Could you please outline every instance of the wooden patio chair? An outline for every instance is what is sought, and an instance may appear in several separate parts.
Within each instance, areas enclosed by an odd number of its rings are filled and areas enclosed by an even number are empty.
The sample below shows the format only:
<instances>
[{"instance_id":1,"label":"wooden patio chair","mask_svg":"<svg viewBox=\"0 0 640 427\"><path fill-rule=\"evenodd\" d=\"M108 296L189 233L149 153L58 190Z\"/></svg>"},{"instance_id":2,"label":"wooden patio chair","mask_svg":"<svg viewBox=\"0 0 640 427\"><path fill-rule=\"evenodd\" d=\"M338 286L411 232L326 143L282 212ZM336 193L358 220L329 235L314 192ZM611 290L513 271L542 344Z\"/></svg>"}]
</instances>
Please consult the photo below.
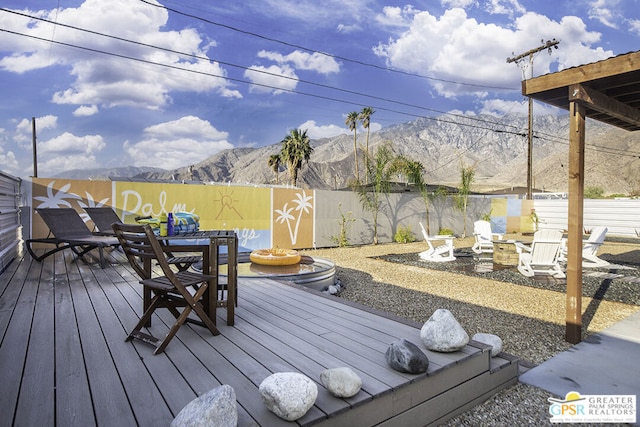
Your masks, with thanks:
<instances>
[{"instance_id":1,"label":"wooden patio chair","mask_svg":"<svg viewBox=\"0 0 640 427\"><path fill-rule=\"evenodd\" d=\"M493 243L494 239L502 240L503 235L498 233L493 233L490 221L480 220L474 223L474 229L473 233L475 237L475 242L472 248L473 252L477 254L488 253L494 253Z\"/></svg>"},{"instance_id":2,"label":"wooden patio chair","mask_svg":"<svg viewBox=\"0 0 640 427\"><path fill-rule=\"evenodd\" d=\"M219 331L205 310L203 304L208 296L209 281L214 280L214 276L185 271L179 272L174 272L167 261L165 250L167 248L161 244L149 225L133 225L116 223L111 226L125 253L130 264L140 277L140 283L145 287L145 291L150 291L152 297L149 304L140 320L129 334L126 341L137 339L155 346L154 355L162 353L170 341L185 322L196 323L209 329L213 335L218 335ZM150 334L140 331L149 321L157 308L167 308L176 319L163 339L159 339ZM152 262L157 262L162 271L163 275L154 277L150 267ZM191 246L173 247L173 251L177 249L194 250ZM200 320L190 319L189 316L194 311ZM200 246L201 250L208 252L208 246Z\"/></svg>"},{"instance_id":3,"label":"wooden patio chair","mask_svg":"<svg viewBox=\"0 0 640 427\"><path fill-rule=\"evenodd\" d=\"M527 246L523 244L516 242L516 247L519 253L518 271L525 276L531 277L538 273L542 273L549 274L557 278L562 278L566 277L560 266L559 261L560 249L562 237L562 232L558 230L544 229L535 232L531 246Z\"/></svg>"},{"instance_id":4,"label":"wooden patio chair","mask_svg":"<svg viewBox=\"0 0 640 427\"><path fill-rule=\"evenodd\" d=\"M119 246L119 242L115 237L111 236L97 235L92 233L78 213L72 208L38 208L36 211L50 230L47 238L42 238L26 239L25 245L32 258L39 262L51 255L57 252L67 249L72 250L76 256L86 262L84 255L94 249L98 249L99 253L99 261L102 268L105 268L107 263L105 257L104 248L114 248ZM46 251L41 255L37 255L31 246L35 243L38 244L52 244L56 248Z\"/></svg>"}]
</instances>

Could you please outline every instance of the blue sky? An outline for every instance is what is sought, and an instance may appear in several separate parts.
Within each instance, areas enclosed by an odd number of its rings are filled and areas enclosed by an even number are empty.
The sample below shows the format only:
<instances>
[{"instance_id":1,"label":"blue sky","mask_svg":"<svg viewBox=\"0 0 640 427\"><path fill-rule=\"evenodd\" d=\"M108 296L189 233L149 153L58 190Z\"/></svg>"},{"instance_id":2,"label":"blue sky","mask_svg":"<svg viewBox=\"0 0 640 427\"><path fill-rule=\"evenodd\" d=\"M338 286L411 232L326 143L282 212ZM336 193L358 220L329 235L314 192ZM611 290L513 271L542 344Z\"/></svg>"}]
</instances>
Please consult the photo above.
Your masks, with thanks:
<instances>
[{"instance_id":1,"label":"blue sky","mask_svg":"<svg viewBox=\"0 0 640 427\"><path fill-rule=\"evenodd\" d=\"M579 1L455 0L398 2L381 0L253 0L218 2L188 0L3 0L0 15L0 170L22 178L33 175L31 117L37 118L38 176L52 176L65 170L126 166L151 166L171 169L196 163L224 149L277 144L293 128L307 129L312 139L350 133L344 123L347 112L373 107L371 131L424 116L435 116L448 112L460 114L526 114L526 103L519 89L526 60L517 65L505 60L555 38L560 41L559 49L535 55L533 62L534 76L638 50L640 39L640 0L593 0ZM558 111L536 104L536 114Z\"/></svg>"}]
</instances>

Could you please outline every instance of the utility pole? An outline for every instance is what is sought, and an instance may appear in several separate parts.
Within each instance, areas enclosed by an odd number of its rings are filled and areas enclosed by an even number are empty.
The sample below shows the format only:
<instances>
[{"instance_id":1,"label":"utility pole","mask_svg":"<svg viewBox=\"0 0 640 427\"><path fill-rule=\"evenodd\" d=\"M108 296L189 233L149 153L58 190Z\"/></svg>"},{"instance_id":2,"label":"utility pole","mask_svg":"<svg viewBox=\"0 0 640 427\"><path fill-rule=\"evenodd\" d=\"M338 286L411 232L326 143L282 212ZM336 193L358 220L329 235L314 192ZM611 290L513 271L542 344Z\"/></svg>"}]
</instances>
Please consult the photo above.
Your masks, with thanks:
<instances>
[{"instance_id":1,"label":"utility pole","mask_svg":"<svg viewBox=\"0 0 640 427\"><path fill-rule=\"evenodd\" d=\"M32 139L33 161L33 177L36 178L38 177L37 166L37 148L36 139L37 141L36 134L36 121L35 117L32 117Z\"/></svg>"},{"instance_id":2,"label":"utility pole","mask_svg":"<svg viewBox=\"0 0 640 427\"><path fill-rule=\"evenodd\" d=\"M547 49L550 55L552 48L558 49L557 45L561 42L555 39L543 41L543 45L513 57L506 59L507 63L515 62L517 64L523 59L528 57L529 60L528 65L528 76L525 76L525 70L523 66L523 81L533 77L533 59L535 54L543 50ZM528 154L527 177L527 197L530 201L533 197L532 174L533 137L533 99L529 96L528 103Z\"/></svg>"}]
</instances>

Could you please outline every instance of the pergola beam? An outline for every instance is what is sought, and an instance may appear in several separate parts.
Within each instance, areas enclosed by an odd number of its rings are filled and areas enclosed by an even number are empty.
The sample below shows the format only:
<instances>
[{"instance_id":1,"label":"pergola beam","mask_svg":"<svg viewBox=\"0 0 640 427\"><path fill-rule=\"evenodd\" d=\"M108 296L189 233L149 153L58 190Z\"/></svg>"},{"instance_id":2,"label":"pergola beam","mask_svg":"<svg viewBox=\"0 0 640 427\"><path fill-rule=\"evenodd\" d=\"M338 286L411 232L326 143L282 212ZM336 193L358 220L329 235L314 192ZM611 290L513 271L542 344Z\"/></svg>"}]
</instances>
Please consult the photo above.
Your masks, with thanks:
<instances>
[{"instance_id":1,"label":"pergola beam","mask_svg":"<svg viewBox=\"0 0 640 427\"><path fill-rule=\"evenodd\" d=\"M569 102L575 101L595 111L597 111L635 125L640 126L640 110L633 108L586 85L582 84L573 84L569 86Z\"/></svg>"}]
</instances>

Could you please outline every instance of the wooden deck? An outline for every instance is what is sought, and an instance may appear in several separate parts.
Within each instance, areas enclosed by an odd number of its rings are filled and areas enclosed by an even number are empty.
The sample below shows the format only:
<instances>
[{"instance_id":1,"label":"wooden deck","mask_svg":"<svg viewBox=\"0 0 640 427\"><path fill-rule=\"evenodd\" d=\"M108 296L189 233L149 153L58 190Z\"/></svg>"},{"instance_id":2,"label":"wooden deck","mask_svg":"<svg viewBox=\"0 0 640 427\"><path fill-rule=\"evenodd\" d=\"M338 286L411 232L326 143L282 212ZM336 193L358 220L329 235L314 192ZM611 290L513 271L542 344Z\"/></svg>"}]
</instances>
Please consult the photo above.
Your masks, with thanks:
<instances>
[{"instance_id":1,"label":"wooden deck","mask_svg":"<svg viewBox=\"0 0 640 427\"><path fill-rule=\"evenodd\" d=\"M166 426L185 405L198 396L223 383L233 386L237 397L240 426L316 425L325 426L421 426L439 423L478 404L501 389L517 382L518 361L507 355L491 358L487 347L473 342L460 352L445 354L426 352L431 362L426 376L397 373L386 365L384 354L390 343L404 337L420 346L419 325L401 321L328 296L265 279L240 279L235 326L226 326L224 309L218 312L219 336L212 336L206 329L190 324L183 326L162 355L152 356L152 347L140 342L123 341L141 314L142 301L141 288L132 270L116 252L120 262L106 268L73 261L68 250L37 263L28 256L15 260L0 276L0 426L91 426ZM290 371L303 373L318 383L319 393L315 406L295 423L282 421L264 407L257 388L270 373ZM333 398L318 380L323 369L349 365L363 380L362 392L350 399ZM174 319L163 309L154 319L151 331L158 335L166 331L166 324Z\"/></svg>"}]
</instances>

